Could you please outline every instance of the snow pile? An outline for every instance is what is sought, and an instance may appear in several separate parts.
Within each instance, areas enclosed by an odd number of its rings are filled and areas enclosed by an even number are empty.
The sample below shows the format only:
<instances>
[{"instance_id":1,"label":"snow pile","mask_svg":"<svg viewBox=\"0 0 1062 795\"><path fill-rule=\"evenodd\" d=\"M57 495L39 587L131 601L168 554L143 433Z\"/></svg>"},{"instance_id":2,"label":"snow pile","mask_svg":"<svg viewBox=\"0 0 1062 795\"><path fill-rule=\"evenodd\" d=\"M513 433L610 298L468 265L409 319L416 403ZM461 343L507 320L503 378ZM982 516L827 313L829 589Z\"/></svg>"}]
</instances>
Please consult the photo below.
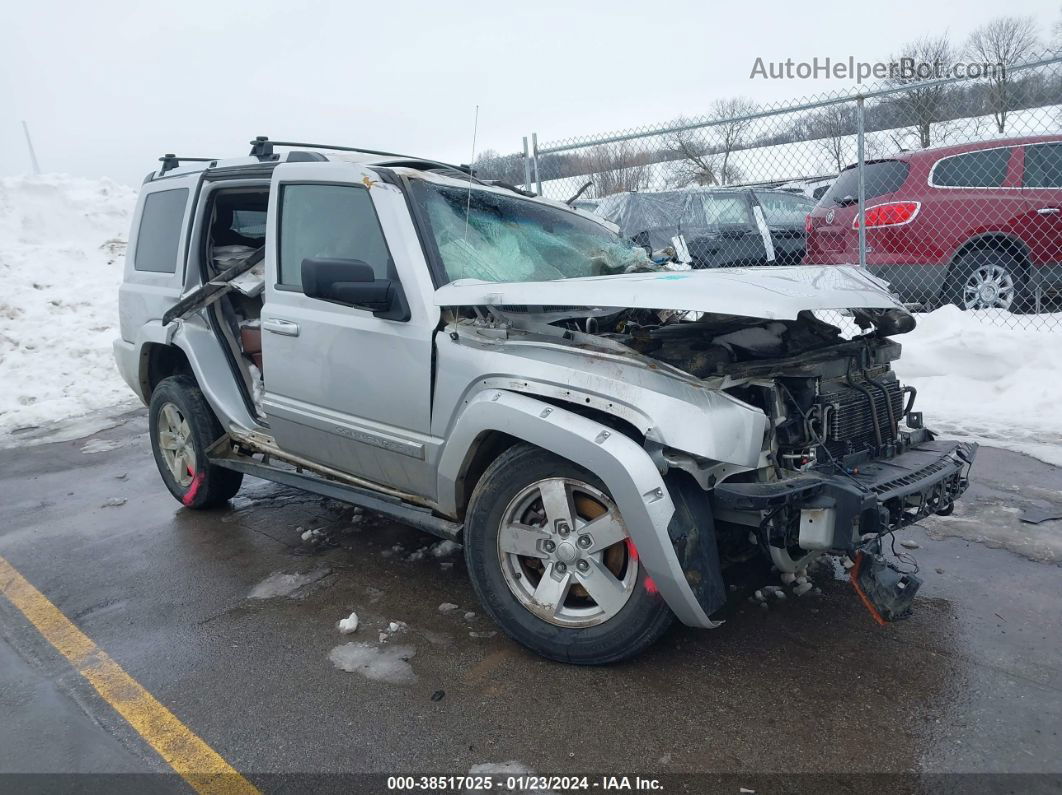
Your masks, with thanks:
<instances>
[{"instance_id":1,"label":"snow pile","mask_svg":"<svg viewBox=\"0 0 1062 795\"><path fill-rule=\"evenodd\" d=\"M903 346L902 358L893 366L900 380L918 389L915 409L924 412L926 425L946 436L970 439L1032 455L1050 463L1062 466L1062 344L1062 332L1045 330L1062 326L1062 315L1012 315L995 310L966 312L950 305L926 314L918 314L916 330L896 338Z\"/></svg>"},{"instance_id":2,"label":"snow pile","mask_svg":"<svg viewBox=\"0 0 1062 795\"><path fill-rule=\"evenodd\" d=\"M431 547L431 554L437 558L442 558L448 556L461 549L461 545L455 541L449 540L442 540Z\"/></svg>"},{"instance_id":3,"label":"snow pile","mask_svg":"<svg viewBox=\"0 0 1062 795\"><path fill-rule=\"evenodd\" d=\"M0 343L0 442L16 429L72 417L132 399L131 392L118 375L112 356L111 342L118 334L117 301L129 225L137 192L107 179L91 180L62 176L0 177Z\"/></svg>"},{"instance_id":4,"label":"snow pile","mask_svg":"<svg viewBox=\"0 0 1062 795\"><path fill-rule=\"evenodd\" d=\"M349 634L355 632L359 625L359 619L356 612L351 612L349 616L340 620L336 625L341 634Z\"/></svg>"}]
</instances>

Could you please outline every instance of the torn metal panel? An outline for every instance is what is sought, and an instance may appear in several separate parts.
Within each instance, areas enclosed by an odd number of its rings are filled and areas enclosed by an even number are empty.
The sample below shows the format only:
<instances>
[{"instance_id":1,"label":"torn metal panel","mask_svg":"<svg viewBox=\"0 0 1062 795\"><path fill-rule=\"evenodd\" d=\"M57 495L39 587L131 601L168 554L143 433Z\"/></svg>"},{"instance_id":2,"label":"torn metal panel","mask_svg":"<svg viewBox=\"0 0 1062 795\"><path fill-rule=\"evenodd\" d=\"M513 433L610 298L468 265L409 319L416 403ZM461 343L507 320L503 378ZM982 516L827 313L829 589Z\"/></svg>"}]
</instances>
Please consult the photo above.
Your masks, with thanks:
<instances>
[{"instance_id":1,"label":"torn metal panel","mask_svg":"<svg viewBox=\"0 0 1062 795\"><path fill-rule=\"evenodd\" d=\"M165 326L176 319L183 318L213 303L234 288L233 280L249 271L264 260L265 249L264 245L248 257L237 264L233 265L206 283L193 290L184 296L172 307L163 314L162 322Z\"/></svg>"}]
</instances>

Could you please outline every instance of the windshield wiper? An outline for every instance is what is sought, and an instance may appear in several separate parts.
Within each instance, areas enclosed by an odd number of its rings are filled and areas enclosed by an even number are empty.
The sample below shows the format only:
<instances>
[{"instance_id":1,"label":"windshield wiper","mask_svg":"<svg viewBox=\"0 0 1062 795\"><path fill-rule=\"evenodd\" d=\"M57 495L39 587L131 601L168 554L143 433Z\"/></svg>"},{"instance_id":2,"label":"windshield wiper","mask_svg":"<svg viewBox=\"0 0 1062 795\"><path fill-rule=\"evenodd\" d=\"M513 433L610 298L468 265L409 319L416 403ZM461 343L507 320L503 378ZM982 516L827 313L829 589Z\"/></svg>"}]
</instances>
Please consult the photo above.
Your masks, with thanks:
<instances>
[{"instance_id":1,"label":"windshield wiper","mask_svg":"<svg viewBox=\"0 0 1062 795\"><path fill-rule=\"evenodd\" d=\"M850 195L847 195L839 199L834 199L834 203L840 206L845 207L853 205L858 204L858 198L854 197Z\"/></svg>"}]
</instances>

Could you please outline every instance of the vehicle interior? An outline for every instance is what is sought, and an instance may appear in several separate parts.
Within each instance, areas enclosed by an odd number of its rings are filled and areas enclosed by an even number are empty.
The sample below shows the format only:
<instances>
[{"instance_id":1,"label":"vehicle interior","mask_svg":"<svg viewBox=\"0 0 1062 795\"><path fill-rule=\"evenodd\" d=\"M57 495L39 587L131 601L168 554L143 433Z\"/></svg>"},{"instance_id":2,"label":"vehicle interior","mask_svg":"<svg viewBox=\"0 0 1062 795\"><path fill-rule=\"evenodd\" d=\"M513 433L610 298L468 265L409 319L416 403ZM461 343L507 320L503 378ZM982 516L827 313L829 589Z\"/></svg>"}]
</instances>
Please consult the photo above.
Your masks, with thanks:
<instances>
[{"instance_id":1,"label":"vehicle interior","mask_svg":"<svg viewBox=\"0 0 1062 795\"><path fill-rule=\"evenodd\" d=\"M201 249L208 279L215 279L229 269L240 265L264 248L269 190L265 185L258 187L225 188L214 191L209 200L207 230ZM220 333L227 342L244 380L248 395L259 417L264 418L260 400L264 386L260 319L264 287L264 262L260 259L251 268L230 281L231 288L220 295L211 308Z\"/></svg>"}]
</instances>

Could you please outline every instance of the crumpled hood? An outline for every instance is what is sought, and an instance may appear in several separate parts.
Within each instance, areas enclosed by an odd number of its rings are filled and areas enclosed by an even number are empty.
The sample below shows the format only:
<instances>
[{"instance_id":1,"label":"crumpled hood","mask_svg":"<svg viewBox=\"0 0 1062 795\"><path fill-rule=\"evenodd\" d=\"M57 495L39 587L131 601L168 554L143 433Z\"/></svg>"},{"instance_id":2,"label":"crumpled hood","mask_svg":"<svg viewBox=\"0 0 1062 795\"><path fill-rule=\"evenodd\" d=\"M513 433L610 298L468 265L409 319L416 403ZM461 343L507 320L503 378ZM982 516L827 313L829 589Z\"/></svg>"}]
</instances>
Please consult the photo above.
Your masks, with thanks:
<instances>
[{"instance_id":1,"label":"crumpled hood","mask_svg":"<svg viewBox=\"0 0 1062 795\"><path fill-rule=\"evenodd\" d=\"M887 283L855 267L841 266L762 266L758 267L634 273L539 282L489 282L465 279L448 284L435 291L436 306L548 306L552 312L562 307L669 309L782 320L793 319L803 310L849 309L890 309L903 307L889 294Z\"/></svg>"}]
</instances>

